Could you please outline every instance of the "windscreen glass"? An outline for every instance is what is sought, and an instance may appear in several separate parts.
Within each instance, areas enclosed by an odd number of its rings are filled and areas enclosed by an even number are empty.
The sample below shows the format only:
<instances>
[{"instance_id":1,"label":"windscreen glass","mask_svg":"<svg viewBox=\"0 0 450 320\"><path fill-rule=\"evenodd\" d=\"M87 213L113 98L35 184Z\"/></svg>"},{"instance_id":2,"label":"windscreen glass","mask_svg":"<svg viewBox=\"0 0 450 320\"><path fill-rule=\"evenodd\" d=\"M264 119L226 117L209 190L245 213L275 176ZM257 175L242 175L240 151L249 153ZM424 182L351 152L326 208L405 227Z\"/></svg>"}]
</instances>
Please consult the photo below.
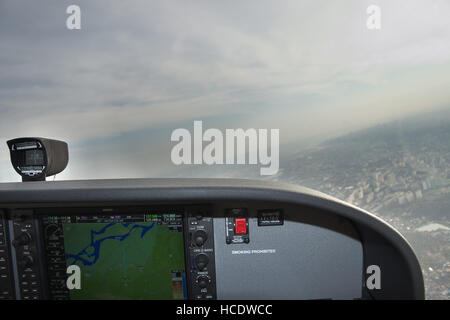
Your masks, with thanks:
<instances>
[{"instance_id":1,"label":"windscreen glass","mask_svg":"<svg viewBox=\"0 0 450 320\"><path fill-rule=\"evenodd\" d=\"M317 190L369 211L395 227L411 244L422 266L427 299L450 299L450 0L294 0L198 1L98 0L57 1L51 0L0 0L0 182L20 181L20 177L11 166L6 144L8 138L41 136L66 141L69 147L70 164L55 180L146 178L239 178L285 182ZM106 227L91 228L77 225L66 232L70 239L79 234L81 240L68 243L69 254L78 254L90 240L83 235ZM37 165L43 158L31 152L26 159ZM108 234L125 227L119 225L104 230ZM87 268L81 259L72 258L72 262ZM132 232L133 239L144 230L139 227ZM151 228L142 239L153 235ZM120 249L128 240L117 243Z\"/></svg>"}]
</instances>

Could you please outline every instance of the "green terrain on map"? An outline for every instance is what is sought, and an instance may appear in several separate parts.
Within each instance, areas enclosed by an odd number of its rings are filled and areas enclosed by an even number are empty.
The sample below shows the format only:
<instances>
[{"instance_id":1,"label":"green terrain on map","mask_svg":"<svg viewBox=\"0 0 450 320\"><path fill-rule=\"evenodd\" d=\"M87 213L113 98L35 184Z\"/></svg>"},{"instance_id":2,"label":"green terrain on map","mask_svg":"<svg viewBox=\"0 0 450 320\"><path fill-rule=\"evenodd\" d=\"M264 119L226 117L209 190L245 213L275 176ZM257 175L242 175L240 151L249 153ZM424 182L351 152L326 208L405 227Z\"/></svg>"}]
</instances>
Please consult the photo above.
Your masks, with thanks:
<instances>
[{"instance_id":1,"label":"green terrain on map","mask_svg":"<svg viewBox=\"0 0 450 320\"><path fill-rule=\"evenodd\" d=\"M71 289L70 294L70 299L173 299L172 282L172 270L184 270L183 232L169 231L169 226L155 224L141 239L142 228L131 229L133 225L144 226L150 226L153 222L141 222L125 225L117 223L105 229L103 233L94 235L94 241L113 236L121 236L126 234L131 230L128 237L121 241L117 238L104 240L98 246L98 259L93 265L85 265L79 259L75 264L73 258L67 258L67 265L76 264L81 268L81 290ZM109 223L68 223L63 225L65 253L77 255L88 261L93 261L95 256L95 250L91 243L91 231L100 232ZM86 254L79 254L86 247Z\"/></svg>"}]
</instances>

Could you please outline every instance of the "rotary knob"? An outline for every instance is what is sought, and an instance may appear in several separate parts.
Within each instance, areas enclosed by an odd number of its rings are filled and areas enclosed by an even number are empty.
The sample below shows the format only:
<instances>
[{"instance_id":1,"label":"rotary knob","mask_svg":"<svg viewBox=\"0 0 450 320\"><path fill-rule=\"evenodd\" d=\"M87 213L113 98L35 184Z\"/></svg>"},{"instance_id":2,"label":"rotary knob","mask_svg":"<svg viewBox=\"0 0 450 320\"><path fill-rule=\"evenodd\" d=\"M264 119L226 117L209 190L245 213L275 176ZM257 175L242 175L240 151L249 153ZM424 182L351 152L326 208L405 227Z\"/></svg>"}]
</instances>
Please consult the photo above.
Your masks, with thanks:
<instances>
[{"instance_id":1,"label":"rotary knob","mask_svg":"<svg viewBox=\"0 0 450 320\"><path fill-rule=\"evenodd\" d=\"M202 254L198 254L194 259L194 262L198 270L200 271L204 270L206 266L207 266L209 262L209 258L207 254L201 253Z\"/></svg>"},{"instance_id":2,"label":"rotary knob","mask_svg":"<svg viewBox=\"0 0 450 320\"><path fill-rule=\"evenodd\" d=\"M27 255L28 256L23 256L21 260L20 259L19 264L22 269L26 269L32 267L34 262L32 257Z\"/></svg>"},{"instance_id":3,"label":"rotary knob","mask_svg":"<svg viewBox=\"0 0 450 320\"><path fill-rule=\"evenodd\" d=\"M12 243L14 247L24 246L29 244L31 241L31 237L29 233L27 232L23 232L15 238Z\"/></svg>"},{"instance_id":4,"label":"rotary knob","mask_svg":"<svg viewBox=\"0 0 450 320\"><path fill-rule=\"evenodd\" d=\"M209 277L203 276L199 276L197 279L197 283L199 287L203 289L204 288L206 288L209 284L210 280Z\"/></svg>"},{"instance_id":5,"label":"rotary knob","mask_svg":"<svg viewBox=\"0 0 450 320\"><path fill-rule=\"evenodd\" d=\"M207 234L206 232L202 230L199 230L195 232L194 235L193 240L194 238L194 243L199 247L200 247L204 244L207 239Z\"/></svg>"}]
</instances>

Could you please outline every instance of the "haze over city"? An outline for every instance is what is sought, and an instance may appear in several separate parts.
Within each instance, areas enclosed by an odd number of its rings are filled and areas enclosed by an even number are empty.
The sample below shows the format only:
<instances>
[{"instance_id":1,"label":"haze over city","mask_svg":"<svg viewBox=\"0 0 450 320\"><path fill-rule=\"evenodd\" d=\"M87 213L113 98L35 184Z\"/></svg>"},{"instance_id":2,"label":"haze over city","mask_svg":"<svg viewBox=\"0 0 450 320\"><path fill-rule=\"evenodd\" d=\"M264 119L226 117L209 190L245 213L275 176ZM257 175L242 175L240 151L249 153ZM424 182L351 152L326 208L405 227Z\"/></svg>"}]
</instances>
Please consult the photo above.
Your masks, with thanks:
<instances>
[{"instance_id":1,"label":"haze over city","mask_svg":"<svg viewBox=\"0 0 450 320\"><path fill-rule=\"evenodd\" d=\"M436 0L410 1L406 5L390 1L376 1L381 10L381 30L368 30L366 8L373 2L355 0L342 3L326 1L247 1L243 3L200 1L188 4L183 1L168 2L134 1L114 4L108 1L77 1L82 13L82 30L67 30L65 9L74 1L27 1L7 0L0 3L0 180L19 181L10 165L5 140L22 136L40 136L66 140L70 147L70 165L57 179L107 178L165 176L179 169L170 162L170 133L177 128L192 128L193 120L203 120L206 127L225 128L280 128L281 153L335 136L373 125L436 109L448 108L450 97L450 22L448 18L450 3Z\"/></svg>"}]
</instances>

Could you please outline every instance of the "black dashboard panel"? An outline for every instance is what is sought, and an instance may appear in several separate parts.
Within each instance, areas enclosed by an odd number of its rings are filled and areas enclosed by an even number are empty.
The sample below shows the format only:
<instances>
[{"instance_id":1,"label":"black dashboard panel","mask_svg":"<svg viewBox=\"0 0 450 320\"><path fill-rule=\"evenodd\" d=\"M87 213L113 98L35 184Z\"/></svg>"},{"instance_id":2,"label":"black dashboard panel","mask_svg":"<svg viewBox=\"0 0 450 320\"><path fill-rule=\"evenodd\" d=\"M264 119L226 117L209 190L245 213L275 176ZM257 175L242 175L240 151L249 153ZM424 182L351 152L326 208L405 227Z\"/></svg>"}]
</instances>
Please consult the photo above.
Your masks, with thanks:
<instances>
[{"instance_id":1,"label":"black dashboard panel","mask_svg":"<svg viewBox=\"0 0 450 320\"><path fill-rule=\"evenodd\" d=\"M404 238L387 224L369 213L323 194L301 187L264 181L207 179L132 179L13 183L0 183L0 292L0 298L5 299L377 299L424 299L423 280L419 263L413 251ZM79 266L81 288L69 287L68 266Z\"/></svg>"}]
</instances>

